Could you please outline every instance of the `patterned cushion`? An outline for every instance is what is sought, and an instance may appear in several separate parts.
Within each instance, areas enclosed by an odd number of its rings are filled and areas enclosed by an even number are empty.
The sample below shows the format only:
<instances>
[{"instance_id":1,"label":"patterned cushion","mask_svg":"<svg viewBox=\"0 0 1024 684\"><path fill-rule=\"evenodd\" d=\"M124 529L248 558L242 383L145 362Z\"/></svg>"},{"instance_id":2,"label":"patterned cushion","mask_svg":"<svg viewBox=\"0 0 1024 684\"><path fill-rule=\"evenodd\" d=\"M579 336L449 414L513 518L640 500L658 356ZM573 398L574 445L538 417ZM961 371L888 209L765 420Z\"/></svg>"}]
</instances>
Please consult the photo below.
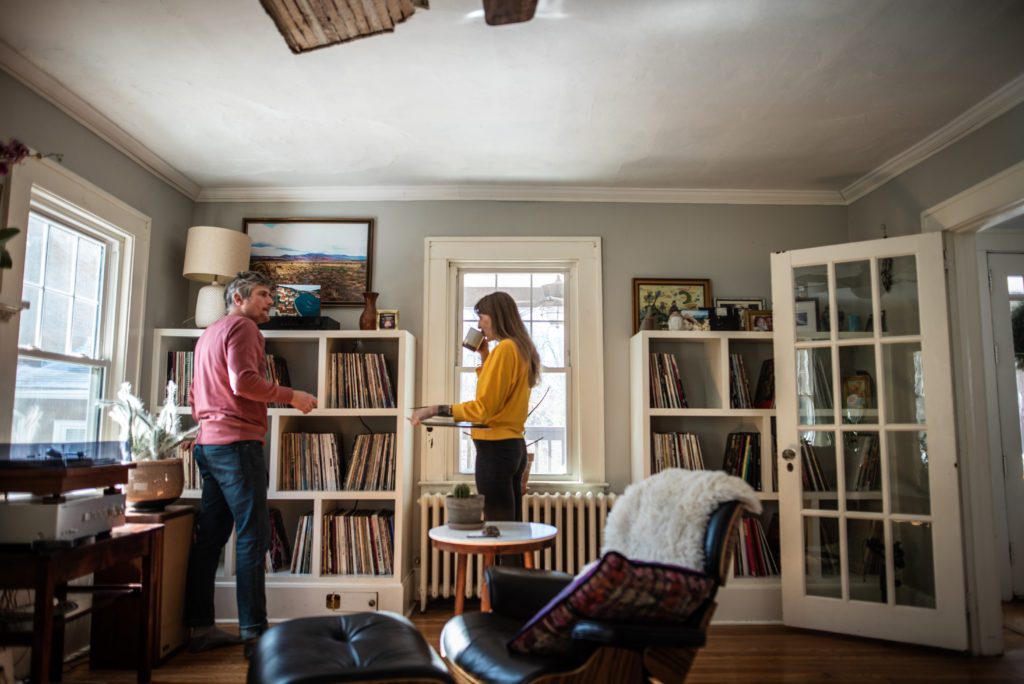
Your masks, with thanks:
<instances>
[{"instance_id":1,"label":"patterned cushion","mask_svg":"<svg viewBox=\"0 0 1024 684\"><path fill-rule=\"evenodd\" d=\"M605 554L597 565L574 580L532 618L508 644L513 652L552 655L564 653L568 648L573 627L578 619L619 620L634 622L662 622L685 621L715 588L713 579L702 573L682 567L628 559L613 550Z\"/></svg>"}]
</instances>

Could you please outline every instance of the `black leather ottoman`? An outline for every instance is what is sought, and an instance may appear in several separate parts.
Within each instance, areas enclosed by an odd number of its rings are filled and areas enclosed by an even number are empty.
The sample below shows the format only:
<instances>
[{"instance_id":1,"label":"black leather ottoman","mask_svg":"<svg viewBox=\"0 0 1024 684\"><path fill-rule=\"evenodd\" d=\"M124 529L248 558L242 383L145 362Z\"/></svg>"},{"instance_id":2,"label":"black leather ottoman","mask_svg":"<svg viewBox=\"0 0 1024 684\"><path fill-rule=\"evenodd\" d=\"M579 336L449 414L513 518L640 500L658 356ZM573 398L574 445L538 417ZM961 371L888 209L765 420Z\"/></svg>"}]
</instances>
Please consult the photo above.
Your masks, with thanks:
<instances>
[{"instance_id":1,"label":"black leather ottoman","mask_svg":"<svg viewBox=\"0 0 1024 684\"><path fill-rule=\"evenodd\" d=\"M294 619L274 626L262 636L252 654L247 675L247 684L326 684L336 682L386 681L455 683L443 661L408 619L396 613L381 611L335 616L325 616Z\"/></svg>"}]
</instances>

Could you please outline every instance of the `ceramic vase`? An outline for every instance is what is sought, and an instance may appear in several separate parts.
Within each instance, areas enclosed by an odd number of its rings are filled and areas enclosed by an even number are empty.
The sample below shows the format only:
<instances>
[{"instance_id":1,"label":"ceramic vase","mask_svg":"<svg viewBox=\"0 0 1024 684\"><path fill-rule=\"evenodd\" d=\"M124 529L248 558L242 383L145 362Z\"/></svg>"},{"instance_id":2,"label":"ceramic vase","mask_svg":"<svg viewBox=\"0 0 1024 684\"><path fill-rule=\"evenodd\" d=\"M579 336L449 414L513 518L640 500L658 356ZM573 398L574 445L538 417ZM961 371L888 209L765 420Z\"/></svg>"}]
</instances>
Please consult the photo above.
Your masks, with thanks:
<instances>
[{"instance_id":1,"label":"ceramic vase","mask_svg":"<svg viewBox=\"0 0 1024 684\"><path fill-rule=\"evenodd\" d=\"M365 302L364 309L359 319L359 330L375 330L377 326L377 317L376 300L379 293L375 292L362 292Z\"/></svg>"}]
</instances>

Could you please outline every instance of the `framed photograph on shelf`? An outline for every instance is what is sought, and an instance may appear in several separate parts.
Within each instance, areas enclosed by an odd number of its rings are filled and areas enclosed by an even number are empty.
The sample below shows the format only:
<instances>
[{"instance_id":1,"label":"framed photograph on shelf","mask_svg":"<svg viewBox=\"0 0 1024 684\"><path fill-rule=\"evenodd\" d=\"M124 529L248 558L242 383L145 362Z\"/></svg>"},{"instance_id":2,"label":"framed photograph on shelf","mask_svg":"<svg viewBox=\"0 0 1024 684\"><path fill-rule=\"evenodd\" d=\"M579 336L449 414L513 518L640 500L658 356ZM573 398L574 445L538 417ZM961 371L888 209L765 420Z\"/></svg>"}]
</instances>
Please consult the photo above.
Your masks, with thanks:
<instances>
[{"instance_id":1,"label":"framed photograph on shelf","mask_svg":"<svg viewBox=\"0 0 1024 684\"><path fill-rule=\"evenodd\" d=\"M853 423L861 422L867 409L872 408L871 389L872 377L866 373L859 373L854 375L844 376L842 380L842 397L844 412L844 422Z\"/></svg>"},{"instance_id":2,"label":"framed photograph on shelf","mask_svg":"<svg viewBox=\"0 0 1024 684\"><path fill-rule=\"evenodd\" d=\"M711 299L711 287L709 279L641 278L632 278L632 303L633 333L638 332L646 315L650 310L654 323L654 329L664 330L668 328L667 324L668 316L673 304L682 311L689 309L706 309L710 307Z\"/></svg>"},{"instance_id":3,"label":"framed photograph on shelf","mask_svg":"<svg viewBox=\"0 0 1024 684\"><path fill-rule=\"evenodd\" d=\"M818 300L815 298L799 298L795 300L794 313L796 332L797 336L807 336L818 331Z\"/></svg>"},{"instance_id":4,"label":"framed photograph on shelf","mask_svg":"<svg viewBox=\"0 0 1024 684\"><path fill-rule=\"evenodd\" d=\"M377 330L394 330L398 329L399 314L399 310L377 310Z\"/></svg>"},{"instance_id":5,"label":"framed photograph on shelf","mask_svg":"<svg viewBox=\"0 0 1024 684\"><path fill-rule=\"evenodd\" d=\"M714 309L718 312L717 321L713 321L713 329L724 330L745 330L745 319L744 312L749 309L765 310L765 298L744 298L714 298ZM725 313L720 312L724 309Z\"/></svg>"},{"instance_id":6,"label":"framed photograph on shelf","mask_svg":"<svg viewBox=\"0 0 1024 684\"><path fill-rule=\"evenodd\" d=\"M266 274L274 283L320 285L320 301L322 305L361 306L365 303L361 293L371 290L371 279L374 218L317 219L313 218L244 218L242 230L252 238L250 269Z\"/></svg>"},{"instance_id":7,"label":"framed photograph on shelf","mask_svg":"<svg viewBox=\"0 0 1024 684\"><path fill-rule=\"evenodd\" d=\"M767 310L748 309L743 312L745 319L745 330L750 331L772 331L773 327L772 310Z\"/></svg>"}]
</instances>

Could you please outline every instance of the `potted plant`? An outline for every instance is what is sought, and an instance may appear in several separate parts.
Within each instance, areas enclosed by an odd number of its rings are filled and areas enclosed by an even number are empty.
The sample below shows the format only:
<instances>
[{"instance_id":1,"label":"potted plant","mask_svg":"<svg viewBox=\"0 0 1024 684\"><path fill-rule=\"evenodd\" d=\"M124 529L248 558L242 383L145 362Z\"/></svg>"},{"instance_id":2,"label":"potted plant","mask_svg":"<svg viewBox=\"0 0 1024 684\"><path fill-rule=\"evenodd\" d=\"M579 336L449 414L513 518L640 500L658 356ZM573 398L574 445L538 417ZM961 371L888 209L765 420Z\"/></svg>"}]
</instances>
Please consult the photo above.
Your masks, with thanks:
<instances>
[{"instance_id":1,"label":"potted plant","mask_svg":"<svg viewBox=\"0 0 1024 684\"><path fill-rule=\"evenodd\" d=\"M472 494L469 485L462 483L454 486L451 494L447 495L445 500L447 516L447 526L453 529L468 530L483 528L484 524L484 495L478 494Z\"/></svg>"},{"instance_id":2,"label":"potted plant","mask_svg":"<svg viewBox=\"0 0 1024 684\"><path fill-rule=\"evenodd\" d=\"M141 401L131 393L131 383L122 383L116 399L101 402L110 407L110 417L121 426L124 459L135 463L135 467L130 470L125 499L137 510L159 511L177 499L182 493L184 484L183 459L177 455L177 447L184 442L193 439L199 430L198 426L182 430L175 399L177 386L173 381L168 381L164 405L155 419L146 411Z\"/></svg>"}]
</instances>

